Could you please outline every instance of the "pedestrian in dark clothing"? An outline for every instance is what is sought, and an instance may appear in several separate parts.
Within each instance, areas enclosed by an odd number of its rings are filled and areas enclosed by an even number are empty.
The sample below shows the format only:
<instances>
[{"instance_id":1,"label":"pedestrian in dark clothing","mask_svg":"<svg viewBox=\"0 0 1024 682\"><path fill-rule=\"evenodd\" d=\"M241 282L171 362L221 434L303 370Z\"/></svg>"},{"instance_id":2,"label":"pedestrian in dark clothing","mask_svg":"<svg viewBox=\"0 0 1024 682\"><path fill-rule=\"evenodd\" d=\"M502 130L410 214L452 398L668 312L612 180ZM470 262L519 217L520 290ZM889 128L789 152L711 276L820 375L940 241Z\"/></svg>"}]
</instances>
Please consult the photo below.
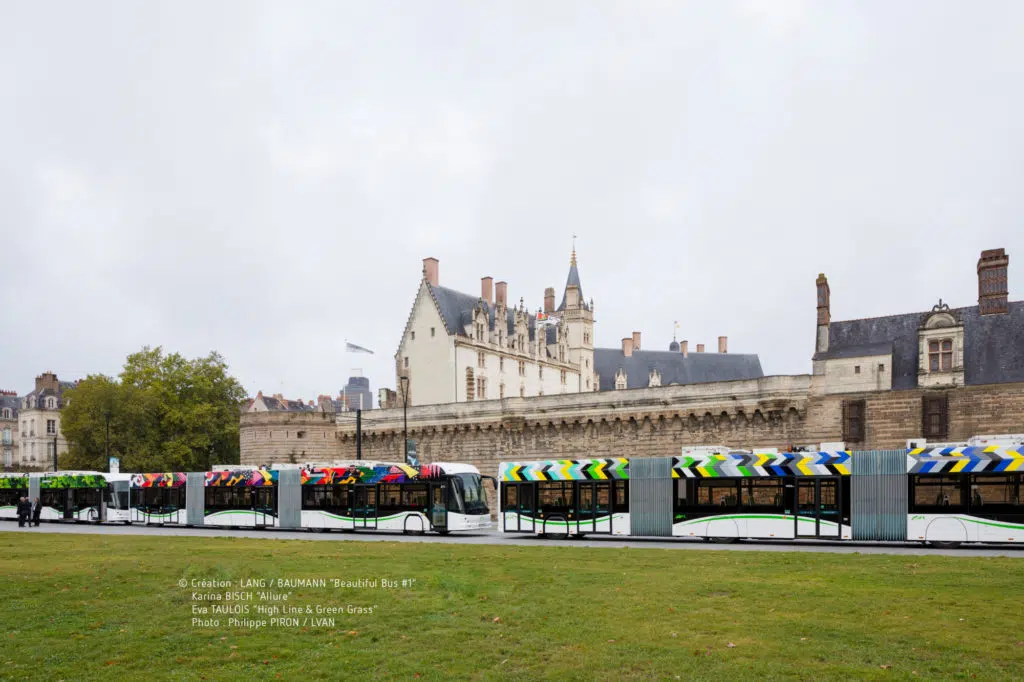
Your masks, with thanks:
<instances>
[{"instance_id":1,"label":"pedestrian in dark clothing","mask_svg":"<svg viewBox=\"0 0 1024 682\"><path fill-rule=\"evenodd\" d=\"M32 521L37 528L40 525L41 507L40 499L37 497L32 508Z\"/></svg>"},{"instance_id":2,"label":"pedestrian in dark clothing","mask_svg":"<svg viewBox=\"0 0 1024 682\"><path fill-rule=\"evenodd\" d=\"M28 519L30 511L30 506L26 497L23 497L18 500L17 511L19 527L24 527L27 519Z\"/></svg>"}]
</instances>

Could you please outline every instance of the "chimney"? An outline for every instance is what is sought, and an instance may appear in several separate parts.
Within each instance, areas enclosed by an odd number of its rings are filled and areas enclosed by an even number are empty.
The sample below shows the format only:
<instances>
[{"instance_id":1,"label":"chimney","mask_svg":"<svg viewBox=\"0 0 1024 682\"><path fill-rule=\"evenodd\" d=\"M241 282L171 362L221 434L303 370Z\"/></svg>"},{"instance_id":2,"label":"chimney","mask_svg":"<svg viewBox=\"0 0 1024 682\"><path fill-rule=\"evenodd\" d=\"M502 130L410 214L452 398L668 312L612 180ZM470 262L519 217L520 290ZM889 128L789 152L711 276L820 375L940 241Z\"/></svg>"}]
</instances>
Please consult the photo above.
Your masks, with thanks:
<instances>
[{"instance_id":1,"label":"chimney","mask_svg":"<svg viewBox=\"0 0 1024 682\"><path fill-rule=\"evenodd\" d=\"M688 357L688 340L685 340L680 343L680 350L684 357Z\"/></svg>"},{"instance_id":2,"label":"chimney","mask_svg":"<svg viewBox=\"0 0 1024 682\"><path fill-rule=\"evenodd\" d=\"M625 357L631 357L633 350L633 337L627 337L622 339L622 351Z\"/></svg>"},{"instance_id":3,"label":"chimney","mask_svg":"<svg viewBox=\"0 0 1024 682\"><path fill-rule=\"evenodd\" d=\"M637 351L641 350L641 332L634 331L632 334L633 350Z\"/></svg>"},{"instance_id":4,"label":"chimney","mask_svg":"<svg viewBox=\"0 0 1024 682\"><path fill-rule=\"evenodd\" d=\"M979 308L982 315L1008 313L1008 264L1009 258L1003 248L982 251L977 265L979 298Z\"/></svg>"},{"instance_id":5,"label":"chimney","mask_svg":"<svg viewBox=\"0 0 1024 682\"><path fill-rule=\"evenodd\" d=\"M549 287L545 289L544 298L544 313L554 313L554 307L555 291L553 287Z\"/></svg>"},{"instance_id":6,"label":"chimney","mask_svg":"<svg viewBox=\"0 0 1024 682\"><path fill-rule=\"evenodd\" d=\"M437 258L429 257L423 259L423 278L433 286L439 286L439 262Z\"/></svg>"},{"instance_id":7,"label":"chimney","mask_svg":"<svg viewBox=\"0 0 1024 682\"><path fill-rule=\"evenodd\" d=\"M718 352L721 354L727 354L727 336L718 336Z\"/></svg>"},{"instance_id":8,"label":"chimney","mask_svg":"<svg viewBox=\"0 0 1024 682\"><path fill-rule=\"evenodd\" d=\"M830 290L827 279L823 273L820 273L816 281L817 297L817 320L816 343L816 352L826 352L829 347L830 302Z\"/></svg>"},{"instance_id":9,"label":"chimney","mask_svg":"<svg viewBox=\"0 0 1024 682\"><path fill-rule=\"evenodd\" d=\"M496 304L502 306L507 306L507 283L503 281L496 282Z\"/></svg>"},{"instance_id":10,"label":"chimney","mask_svg":"<svg viewBox=\"0 0 1024 682\"><path fill-rule=\"evenodd\" d=\"M489 306L493 305L493 278L489 276L481 278L481 298L488 303Z\"/></svg>"},{"instance_id":11,"label":"chimney","mask_svg":"<svg viewBox=\"0 0 1024 682\"><path fill-rule=\"evenodd\" d=\"M704 351L704 344L697 344L696 348L696 352L701 353L705 352Z\"/></svg>"}]
</instances>

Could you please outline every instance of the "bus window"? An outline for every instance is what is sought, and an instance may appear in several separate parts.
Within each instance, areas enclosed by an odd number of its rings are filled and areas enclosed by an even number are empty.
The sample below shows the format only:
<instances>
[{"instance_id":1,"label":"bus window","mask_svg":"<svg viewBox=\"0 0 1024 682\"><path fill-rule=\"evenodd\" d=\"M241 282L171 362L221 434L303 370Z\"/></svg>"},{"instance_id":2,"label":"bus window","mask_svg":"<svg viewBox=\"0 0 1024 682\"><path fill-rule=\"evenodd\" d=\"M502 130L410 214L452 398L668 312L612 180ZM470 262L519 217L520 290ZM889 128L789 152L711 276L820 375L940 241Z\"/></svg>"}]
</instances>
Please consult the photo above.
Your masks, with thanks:
<instances>
[{"instance_id":1,"label":"bus window","mask_svg":"<svg viewBox=\"0 0 1024 682\"><path fill-rule=\"evenodd\" d=\"M545 510L557 509L567 511L574 506L574 486L572 481L546 481L538 483L539 503L539 507Z\"/></svg>"},{"instance_id":2,"label":"bus window","mask_svg":"<svg viewBox=\"0 0 1024 682\"><path fill-rule=\"evenodd\" d=\"M970 497L970 510L971 514L985 515L1003 513L1018 514L1024 512L1019 506L1018 485L1017 476L1011 475L974 475L971 480Z\"/></svg>"},{"instance_id":3,"label":"bus window","mask_svg":"<svg viewBox=\"0 0 1024 682\"><path fill-rule=\"evenodd\" d=\"M915 475L910 478L913 492L910 496L910 501L913 508L908 511L912 513L925 511L933 513L955 513L965 511L961 476L955 475Z\"/></svg>"},{"instance_id":4,"label":"bus window","mask_svg":"<svg viewBox=\"0 0 1024 682\"><path fill-rule=\"evenodd\" d=\"M614 511L617 512L629 512L628 503L629 496L628 491L628 481L624 480L615 480L615 488Z\"/></svg>"},{"instance_id":5,"label":"bus window","mask_svg":"<svg viewBox=\"0 0 1024 682\"><path fill-rule=\"evenodd\" d=\"M738 482L734 480L710 479L708 480L697 480L695 504L703 506L732 507L738 506Z\"/></svg>"},{"instance_id":6,"label":"bus window","mask_svg":"<svg viewBox=\"0 0 1024 682\"><path fill-rule=\"evenodd\" d=\"M508 485L503 488L504 495L503 496L502 511L518 511L518 486L512 485Z\"/></svg>"},{"instance_id":7,"label":"bus window","mask_svg":"<svg viewBox=\"0 0 1024 682\"><path fill-rule=\"evenodd\" d=\"M777 478L766 478L764 479L745 479L740 482L741 494L741 505L747 509L766 510L764 511L779 509L784 506L784 492L782 480Z\"/></svg>"}]
</instances>

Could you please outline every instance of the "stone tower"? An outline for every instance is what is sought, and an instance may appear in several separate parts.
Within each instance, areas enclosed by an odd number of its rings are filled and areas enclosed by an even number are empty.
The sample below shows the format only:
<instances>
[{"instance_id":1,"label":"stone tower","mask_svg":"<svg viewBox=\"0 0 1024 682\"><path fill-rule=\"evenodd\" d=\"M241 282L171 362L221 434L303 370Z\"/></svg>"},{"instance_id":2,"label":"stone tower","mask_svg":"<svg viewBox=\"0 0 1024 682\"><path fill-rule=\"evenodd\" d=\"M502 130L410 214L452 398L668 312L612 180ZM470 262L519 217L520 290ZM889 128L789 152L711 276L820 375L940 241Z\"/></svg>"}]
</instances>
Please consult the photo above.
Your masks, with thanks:
<instances>
[{"instance_id":1,"label":"stone tower","mask_svg":"<svg viewBox=\"0 0 1024 682\"><path fill-rule=\"evenodd\" d=\"M593 301L588 302L584 300L577 265L575 248L573 248L570 263L570 268L562 301L557 311L565 323L567 334L569 361L580 368L579 391L583 392L597 390L594 364L594 330Z\"/></svg>"}]
</instances>

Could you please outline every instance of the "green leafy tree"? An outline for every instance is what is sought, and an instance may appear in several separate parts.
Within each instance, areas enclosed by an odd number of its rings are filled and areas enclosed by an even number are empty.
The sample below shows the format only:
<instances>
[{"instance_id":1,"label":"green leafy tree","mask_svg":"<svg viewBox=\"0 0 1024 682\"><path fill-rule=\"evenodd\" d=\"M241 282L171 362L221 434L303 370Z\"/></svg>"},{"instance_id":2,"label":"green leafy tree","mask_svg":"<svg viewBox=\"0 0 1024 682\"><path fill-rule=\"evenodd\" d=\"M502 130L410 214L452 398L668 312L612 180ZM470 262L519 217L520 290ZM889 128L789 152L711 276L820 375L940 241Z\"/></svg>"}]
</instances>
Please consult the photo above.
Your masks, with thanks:
<instances>
[{"instance_id":1,"label":"green leafy tree","mask_svg":"<svg viewBox=\"0 0 1024 682\"><path fill-rule=\"evenodd\" d=\"M177 353L165 354L162 348L144 348L128 357L118 380L100 375L88 377L68 392L69 403L62 416L63 428L71 446L65 461L65 467L106 469L106 424L109 417L111 455L120 457L124 469L134 471L204 471L215 463L239 463L239 408L246 395L243 386L230 375L222 357L215 352L205 357L189 360Z\"/></svg>"}]
</instances>

